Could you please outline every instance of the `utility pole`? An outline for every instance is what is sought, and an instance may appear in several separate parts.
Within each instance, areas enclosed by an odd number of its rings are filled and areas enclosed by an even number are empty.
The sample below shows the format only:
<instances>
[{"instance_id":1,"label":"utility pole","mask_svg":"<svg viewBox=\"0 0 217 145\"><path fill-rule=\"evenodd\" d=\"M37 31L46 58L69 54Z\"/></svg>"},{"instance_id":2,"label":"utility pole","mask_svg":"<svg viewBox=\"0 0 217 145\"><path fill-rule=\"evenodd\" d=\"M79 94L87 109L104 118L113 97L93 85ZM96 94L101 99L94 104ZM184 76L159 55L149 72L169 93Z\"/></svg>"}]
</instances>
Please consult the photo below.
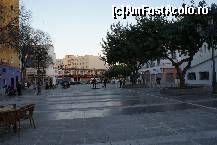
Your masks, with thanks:
<instances>
[{"instance_id":1,"label":"utility pole","mask_svg":"<svg viewBox=\"0 0 217 145\"><path fill-rule=\"evenodd\" d=\"M211 47L212 51L212 59L211 57L212 61L212 92L214 95L215 91L216 79L215 64L215 52L213 44L213 40L214 34L215 33L214 30L213 18L211 17L210 16L208 20L209 34L209 50Z\"/></svg>"}]
</instances>

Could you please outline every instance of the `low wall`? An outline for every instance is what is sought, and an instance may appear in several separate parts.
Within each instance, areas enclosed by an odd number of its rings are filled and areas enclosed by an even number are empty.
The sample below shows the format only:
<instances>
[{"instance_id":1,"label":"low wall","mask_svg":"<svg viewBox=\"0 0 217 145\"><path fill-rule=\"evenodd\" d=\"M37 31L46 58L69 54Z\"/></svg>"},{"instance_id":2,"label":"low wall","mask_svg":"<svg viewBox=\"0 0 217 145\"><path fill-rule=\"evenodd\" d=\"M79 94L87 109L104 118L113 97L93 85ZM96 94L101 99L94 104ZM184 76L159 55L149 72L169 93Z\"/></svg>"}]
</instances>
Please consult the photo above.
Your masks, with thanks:
<instances>
[{"instance_id":1,"label":"low wall","mask_svg":"<svg viewBox=\"0 0 217 145\"><path fill-rule=\"evenodd\" d=\"M160 89L160 93L162 94L173 95L177 96L180 95L204 95L211 94L211 88L206 86L202 86L200 87L191 87L182 89L178 88L164 88Z\"/></svg>"}]
</instances>

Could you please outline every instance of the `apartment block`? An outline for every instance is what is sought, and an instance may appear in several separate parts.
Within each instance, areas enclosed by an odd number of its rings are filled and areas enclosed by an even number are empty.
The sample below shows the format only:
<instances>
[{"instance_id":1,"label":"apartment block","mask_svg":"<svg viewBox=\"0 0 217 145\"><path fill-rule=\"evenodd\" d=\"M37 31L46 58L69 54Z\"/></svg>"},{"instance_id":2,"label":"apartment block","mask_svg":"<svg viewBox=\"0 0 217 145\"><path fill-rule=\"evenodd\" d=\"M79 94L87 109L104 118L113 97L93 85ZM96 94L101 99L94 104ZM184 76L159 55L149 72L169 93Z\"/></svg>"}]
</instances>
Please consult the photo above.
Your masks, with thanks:
<instances>
[{"instance_id":1,"label":"apartment block","mask_svg":"<svg viewBox=\"0 0 217 145\"><path fill-rule=\"evenodd\" d=\"M101 76L107 68L107 66L104 61L101 60L99 56L88 55L80 56L70 55L66 55L63 59L59 59L56 61L55 68L58 69L57 72L59 77L66 76L70 76L68 77L74 78L75 81L86 80L87 80L95 76Z\"/></svg>"}]
</instances>

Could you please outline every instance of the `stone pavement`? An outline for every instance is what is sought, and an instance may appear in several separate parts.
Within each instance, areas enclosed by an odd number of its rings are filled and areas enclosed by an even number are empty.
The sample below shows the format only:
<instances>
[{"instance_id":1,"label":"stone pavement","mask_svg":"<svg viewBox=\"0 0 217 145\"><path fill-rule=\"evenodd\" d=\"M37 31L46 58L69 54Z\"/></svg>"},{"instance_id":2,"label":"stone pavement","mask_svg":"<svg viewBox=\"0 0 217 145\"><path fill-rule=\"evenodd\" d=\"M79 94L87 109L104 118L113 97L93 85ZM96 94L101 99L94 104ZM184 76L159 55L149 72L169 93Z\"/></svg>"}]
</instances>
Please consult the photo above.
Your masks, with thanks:
<instances>
[{"instance_id":1,"label":"stone pavement","mask_svg":"<svg viewBox=\"0 0 217 145\"><path fill-rule=\"evenodd\" d=\"M159 94L159 90L142 88L134 89L120 89L115 85L108 85L108 88L92 89L90 85L73 86L69 89L60 89L45 91L42 96L30 95L27 94L21 97L9 98L1 98L0 104L8 104L15 103L19 106L30 103L36 103L36 108L34 118L38 129L32 129L29 125L28 121L22 122L21 132L20 137L11 131L0 130L0 145L88 145L174 145L217 145L217 98L214 96L166 96Z\"/></svg>"}]
</instances>

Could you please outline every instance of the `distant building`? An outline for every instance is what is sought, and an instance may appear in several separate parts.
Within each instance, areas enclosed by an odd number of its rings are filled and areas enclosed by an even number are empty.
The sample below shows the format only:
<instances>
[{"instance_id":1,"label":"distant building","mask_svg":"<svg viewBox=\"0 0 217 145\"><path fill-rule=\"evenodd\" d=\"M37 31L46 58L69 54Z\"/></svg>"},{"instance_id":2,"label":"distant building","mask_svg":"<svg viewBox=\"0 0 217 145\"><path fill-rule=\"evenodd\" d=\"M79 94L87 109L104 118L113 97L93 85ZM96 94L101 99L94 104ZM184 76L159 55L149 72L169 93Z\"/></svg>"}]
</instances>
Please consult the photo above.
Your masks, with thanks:
<instances>
[{"instance_id":1,"label":"distant building","mask_svg":"<svg viewBox=\"0 0 217 145\"><path fill-rule=\"evenodd\" d=\"M0 93L3 92L3 88L5 85L10 86L16 87L17 84L20 78L20 63L19 56L17 50L6 44L2 44L1 46L0 44ZM1 4L2 8L0 12L0 18L1 24L0 22L0 27L4 27L5 26L10 22L19 16L19 0L1 0ZM18 22L17 25L19 25Z\"/></svg>"},{"instance_id":2,"label":"distant building","mask_svg":"<svg viewBox=\"0 0 217 145\"><path fill-rule=\"evenodd\" d=\"M101 60L99 56L87 55L82 56L66 55L63 59L63 61L64 67L68 68L72 68L87 69L106 69L105 62Z\"/></svg>"},{"instance_id":3,"label":"distant building","mask_svg":"<svg viewBox=\"0 0 217 145\"><path fill-rule=\"evenodd\" d=\"M87 55L83 56L67 55L62 59L59 59L57 60L55 65L55 69L59 69L56 72L58 73L58 77L61 78L64 76L68 76L74 79L75 81L88 80L93 77L95 76L99 77L102 76L102 75L107 68L104 61L101 60L99 56Z\"/></svg>"},{"instance_id":4,"label":"distant building","mask_svg":"<svg viewBox=\"0 0 217 145\"><path fill-rule=\"evenodd\" d=\"M55 73L57 77L59 76L63 76L64 74L63 65L64 67L63 59L56 59L55 64L54 62L54 67Z\"/></svg>"}]
</instances>

